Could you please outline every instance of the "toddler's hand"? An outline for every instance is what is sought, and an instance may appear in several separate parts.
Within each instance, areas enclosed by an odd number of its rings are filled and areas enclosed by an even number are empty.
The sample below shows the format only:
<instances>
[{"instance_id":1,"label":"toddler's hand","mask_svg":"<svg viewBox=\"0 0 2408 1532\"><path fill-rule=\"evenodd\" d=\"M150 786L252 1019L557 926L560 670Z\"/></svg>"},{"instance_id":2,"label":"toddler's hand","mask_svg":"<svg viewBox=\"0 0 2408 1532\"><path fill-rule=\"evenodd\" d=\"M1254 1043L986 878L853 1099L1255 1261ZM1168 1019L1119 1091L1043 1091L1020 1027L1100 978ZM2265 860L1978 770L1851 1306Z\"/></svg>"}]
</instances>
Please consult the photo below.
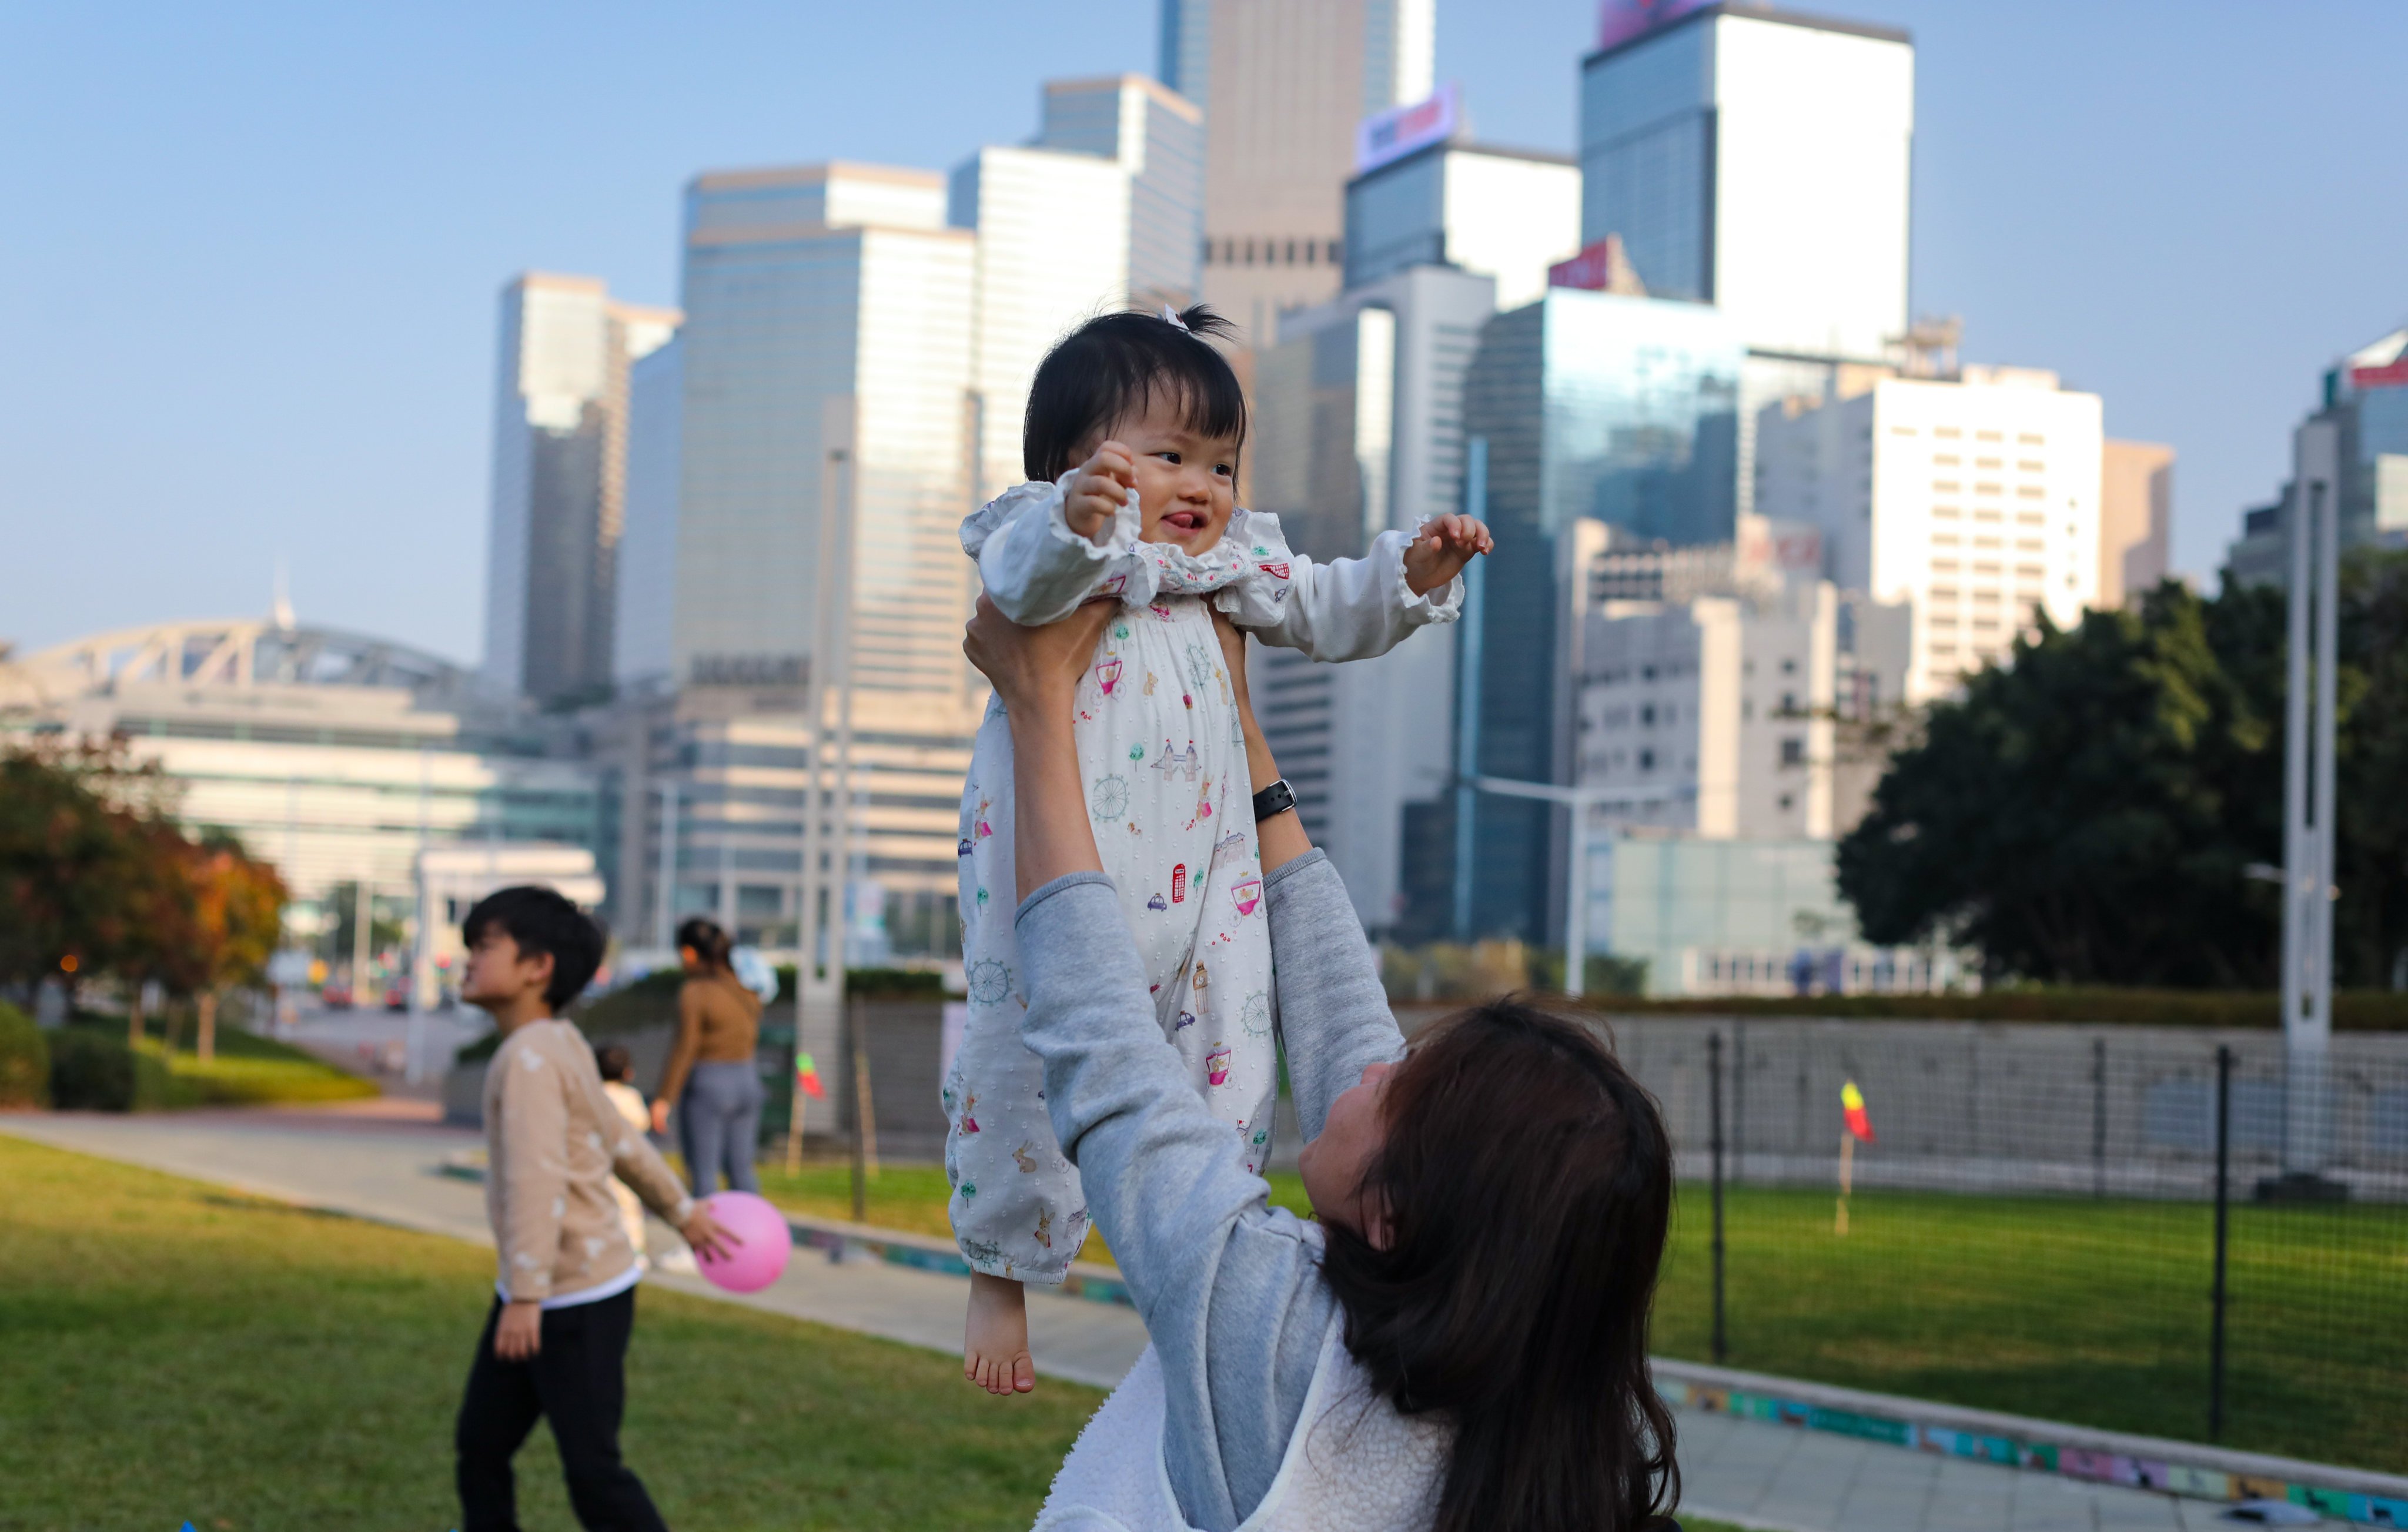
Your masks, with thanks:
<instances>
[{"instance_id":1,"label":"toddler's hand","mask_svg":"<svg viewBox=\"0 0 2408 1532\"><path fill-rule=\"evenodd\" d=\"M1409 588L1418 596L1454 580L1472 557L1494 551L1494 543L1486 525L1476 518L1452 513L1428 523L1402 555Z\"/></svg>"},{"instance_id":2,"label":"toddler's hand","mask_svg":"<svg viewBox=\"0 0 2408 1532\"><path fill-rule=\"evenodd\" d=\"M1127 448L1115 441L1106 440L1079 470L1070 487L1065 508L1066 522L1074 532L1099 546L1105 542L1115 517L1135 484L1134 461Z\"/></svg>"}]
</instances>

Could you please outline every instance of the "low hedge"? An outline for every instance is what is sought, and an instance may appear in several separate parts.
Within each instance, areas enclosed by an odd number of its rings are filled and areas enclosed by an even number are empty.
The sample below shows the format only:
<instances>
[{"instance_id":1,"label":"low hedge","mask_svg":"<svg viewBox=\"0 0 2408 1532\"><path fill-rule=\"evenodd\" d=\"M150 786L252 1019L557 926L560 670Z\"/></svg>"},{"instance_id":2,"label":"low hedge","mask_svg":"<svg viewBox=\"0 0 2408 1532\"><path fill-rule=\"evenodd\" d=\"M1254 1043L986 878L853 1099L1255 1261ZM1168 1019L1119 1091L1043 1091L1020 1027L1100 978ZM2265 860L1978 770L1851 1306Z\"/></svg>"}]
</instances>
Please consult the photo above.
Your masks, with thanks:
<instances>
[{"instance_id":1,"label":"low hedge","mask_svg":"<svg viewBox=\"0 0 2408 1532\"><path fill-rule=\"evenodd\" d=\"M1608 1014L1871 1020L1995 1022L2083 1024L2125 1024L2211 1029L2278 1029L2280 1023L2280 996L2261 992L2033 987L1953 995L1868 994L1794 997L1712 996L1647 999L1621 996L1591 997L1585 1007ZM2408 992L2343 991L2333 995L2333 1025L2338 1032L2408 1032Z\"/></svg>"},{"instance_id":2,"label":"low hedge","mask_svg":"<svg viewBox=\"0 0 2408 1532\"><path fill-rule=\"evenodd\" d=\"M71 1026L61 1029L50 1043L50 1094L51 1104L61 1110L123 1111L159 1109L174 1104L174 1085L166 1067L156 1056L133 1051L123 1039L92 1028Z\"/></svg>"},{"instance_id":3,"label":"low hedge","mask_svg":"<svg viewBox=\"0 0 2408 1532\"><path fill-rule=\"evenodd\" d=\"M0 1107L41 1107L48 1101L50 1063L50 1050L42 1031L22 1009L0 1001Z\"/></svg>"}]
</instances>

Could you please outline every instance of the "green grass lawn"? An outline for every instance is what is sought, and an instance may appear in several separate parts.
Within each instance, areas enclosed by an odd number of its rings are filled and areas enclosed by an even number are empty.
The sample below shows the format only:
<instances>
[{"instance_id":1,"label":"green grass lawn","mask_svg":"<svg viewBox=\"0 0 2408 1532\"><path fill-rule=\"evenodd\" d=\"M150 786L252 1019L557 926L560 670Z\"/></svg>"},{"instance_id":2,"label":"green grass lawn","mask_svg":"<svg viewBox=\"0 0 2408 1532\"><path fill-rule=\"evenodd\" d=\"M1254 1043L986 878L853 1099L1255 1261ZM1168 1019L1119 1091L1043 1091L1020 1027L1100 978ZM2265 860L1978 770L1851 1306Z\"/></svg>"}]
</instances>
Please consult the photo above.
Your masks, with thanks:
<instances>
[{"instance_id":1,"label":"green grass lawn","mask_svg":"<svg viewBox=\"0 0 2408 1532\"><path fill-rule=\"evenodd\" d=\"M0 1138L0 1529L14 1532L163 1532L188 1518L203 1532L330 1527L430 1532L457 1525L449 1438L469 1355L492 1292L491 1254L472 1246L250 1199L181 1180ZM1049 1379L1033 1397L999 1403L963 1385L954 1358L653 1289L643 1294L630 1361L625 1451L674 1525L719 1529L1025 1527L1097 1393ZM548 1434L538 1429L521 1457L521 1518L532 1531L573 1528Z\"/></svg>"},{"instance_id":2,"label":"green grass lawn","mask_svg":"<svg viewBox=\"0 0 2408 1532\"><path fill-rule=\"evenodd\" d=\"M2202 1204L1861 1192L1852 1200L1850 1236L1834 1234L1834 1196L1818 1191L1730 1188L1727 1193L1727 1317L1729 1366L1892 1393L2179 1439L2206 1439L2212 1211ZM2233 1208L2228 1317L2228 1445L2395 1471L2408 1468L2408 1208L2263 1208L2243 1203ZM1657 1307L1655 1346L1664 1355L1710 1359L1710 1199L1705 1186L1684 1185Z\"/></svg>"},{"instance_id":3,"label":"green grass lawn","mask_svg":"<svg viewBox=\"0 0 2408 1532\"><path fill-rule=\"evenodd\" d=\"M1732 1187L1726 1196L1727 1364L1775 1374L2157 1436L2206 1439L2211 1210L2200 1204L1859 1192L1847 1238L1836 1237L1829 1192ZM2408 1465L2408 1208L2277 1209L2234 1208L2228 1316L2228 1445L2399 1471ZM1683 1186L1656 1314L1655 1347L1665 1356L1711 1360L1710 1197L1704 1185ZM867 1185L868 1223L946 1238L944 1177L938 1167L893 1165ZM850 1219L850 1167L835 1162L808 1164L796 1177L765 1166L764 1193L798 1212ZM1275 1203L1309 1210L1297 1176L1271 1176ZM1090 1238L1082 1258L1110 1262L1101 1238Z\"/></svg>"}]
</instances>

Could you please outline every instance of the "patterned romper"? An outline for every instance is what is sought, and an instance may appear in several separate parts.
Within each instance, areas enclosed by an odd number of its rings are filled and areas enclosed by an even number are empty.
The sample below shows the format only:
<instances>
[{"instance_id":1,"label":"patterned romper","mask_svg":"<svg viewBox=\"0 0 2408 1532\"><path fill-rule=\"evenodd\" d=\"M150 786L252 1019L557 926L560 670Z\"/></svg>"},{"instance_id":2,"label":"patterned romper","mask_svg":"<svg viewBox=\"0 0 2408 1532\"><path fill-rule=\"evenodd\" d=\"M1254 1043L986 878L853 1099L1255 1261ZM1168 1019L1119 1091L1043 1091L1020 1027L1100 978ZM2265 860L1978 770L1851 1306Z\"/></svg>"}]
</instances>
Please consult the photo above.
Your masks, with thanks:
<instances>
[{"instance_id":1,"label":"patterned romper","mask_svg":"<svg viewBox=\"0 0 2408 1532\"><path fill-rule=\"evenodd\" d=\"M1318 565L1287 550L1275 516L1238 509L1219 543L1203 554L1137 540L1141 524L1133 491L1101 548L1069 531L1064 507L1073 471L1057 482L1018 485L967 521L961 536L999 610L1027 626L1053 623L1096 596L1120 600L1078 691L1074 733L1098 850L1139 949L1164 1036L1217 1116L1242 1138L1249 1170L1267 1166L1277 1076L1274 985L1241 725L1211 614L1215 608L1259 638L1334 662L1383 654L1415 627L1455 618L1460 584L1416 597L1405 584L1403 532L1383 534L1368 558ZM1084 1196L1047 1119L1040 1065L1019 1038L1024 1000L1014 938L1013 791L1010 727L999 702L991 704L977 737L960 814L960 898L969 1018L943 1089L951 1220L963 1255L977 1271L1024 1281L1060 1283L1088 1231Z\"/></svg>"}]
</instances>

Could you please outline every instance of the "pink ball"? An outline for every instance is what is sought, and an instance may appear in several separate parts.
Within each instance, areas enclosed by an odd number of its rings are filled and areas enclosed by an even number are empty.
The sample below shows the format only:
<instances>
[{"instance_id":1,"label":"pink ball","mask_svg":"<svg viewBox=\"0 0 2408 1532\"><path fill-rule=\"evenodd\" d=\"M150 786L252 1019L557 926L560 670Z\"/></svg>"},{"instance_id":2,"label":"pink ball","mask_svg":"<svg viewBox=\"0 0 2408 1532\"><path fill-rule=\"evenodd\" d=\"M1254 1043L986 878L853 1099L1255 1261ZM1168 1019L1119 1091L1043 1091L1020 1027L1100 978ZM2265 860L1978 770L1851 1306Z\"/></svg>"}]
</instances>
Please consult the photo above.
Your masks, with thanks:
<instances>
[{"instance_id":1,"label":"pink ball","mask_svg":"<svg viewBox=\"0 0 2408 1532\"><path fill-rule=\"evenodd\" d=\"M701 1251L695 1252L701 1275L726 1291L750 1294L770 1285L783 1273L792 1251L792 1234L784 1215L764 1198L750 1193L724 1191L704 1198L702 1204L718 1223L742 1240L724 1257L716 1258Z\"/></svg>"}]
</instances>

